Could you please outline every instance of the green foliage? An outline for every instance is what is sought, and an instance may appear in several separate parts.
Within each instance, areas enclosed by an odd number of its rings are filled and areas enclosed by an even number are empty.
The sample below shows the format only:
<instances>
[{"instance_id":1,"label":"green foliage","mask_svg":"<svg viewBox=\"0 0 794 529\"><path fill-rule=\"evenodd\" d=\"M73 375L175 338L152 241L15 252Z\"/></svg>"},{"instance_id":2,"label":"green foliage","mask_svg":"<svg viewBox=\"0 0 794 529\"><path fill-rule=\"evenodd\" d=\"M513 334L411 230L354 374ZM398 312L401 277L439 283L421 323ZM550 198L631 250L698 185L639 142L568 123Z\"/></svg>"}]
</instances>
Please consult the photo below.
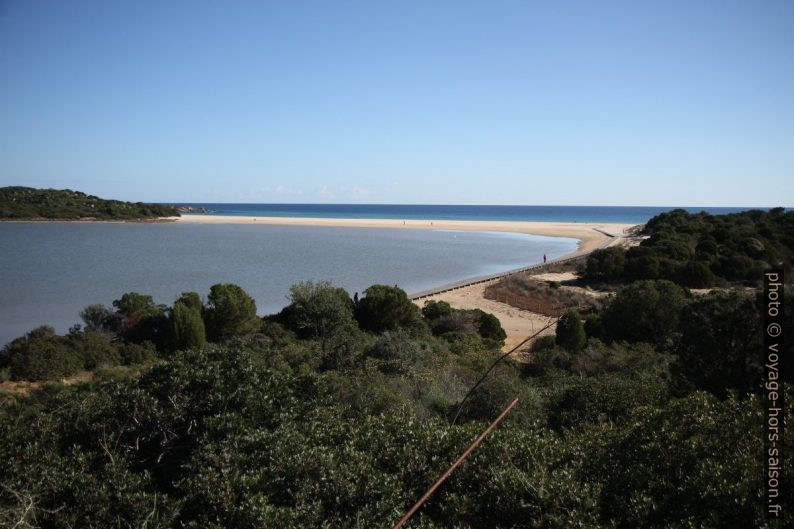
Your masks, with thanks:
<instances>
[{"instance_id":1,"label":"green foliage","mask_svg":"<svg viewBox=\"0 0 794 529\"><path fill-rule=\"evenodd\" d=\"M185 306L190 309L202 314L204 310L204 306L198 293L194 292L183 292L180 296L175 302L175 304L181 304Z\"/></svg>"},{"instance_id":2,"label":"green foliage","mask_svg":"<svg viewBox=\"0 0 794 529\"><path fill-rule=\"evenodd\" d=\"M560 319L557 324L556 331L556 343L568 352L575 353L579 352L584 346L586 342L586 336L581 317L576 310L568 310Z\"/></svg>"},{"instance_id":3,"label":"green foliage","mask_svg":"<svg viewBox=\"0 0 794 529\"><path fill-rule=\"evenodd\" d=\"M661 263L654 250L646 246L633 246L626 251L625 267L624 270L626 275L633 279L655 279L660 277L661 271Z\"/></svg>"},{"instance_id":4,"label":"green foliage","mask_svg":"<svg viewBox=\"0 0 794 529\"><path fill-rule=\"evenodd\" d=\"M94 370L101 367L124 363L128 365L145 361L151 358L152 351L146 353L138 352L134 354L131 345L114 343L106 335L94 332L89 327L82 331L74 331L65 336L57 336L51 326L41 326L7 344L0 353L0 367L6 367L12 380L40 381L57 379L70 376L82 370Z\"/></svg>"},{"instance_id":5,"label":"green foliage","mask_svg":"<svg viewBox=\"0 0 794 529\"><path fill-rule=\"evenodd\" d=\"M588 256L586 264L585 276L592 279L612 279L620 277L624 271L625 261L625 249L618 247L611 247L603 249L595 250Z\"/></svg>"},{"instance_id":6,"label":"green foliage","mask_svg":"<svg viewBox=\"0 0 794 529\"><path fill-rule=\"evenodd\" d=\"M291 303L283 309L280 318L289 329L293 331L301 338L317 338L325 340L349 325L353 324L353 301L344 289L333 287L330 282L325 281L316 283L307 281L295 284L290 287L290 295Z\"/></svg>"},{"instance_id":7,"label":"green foliage","mask_svg":"<svg viewBox=\"0 0 794 529\"><path fill-rule=\"evenodd\" d=\"M7 366L11 380L42 380L55 379L73 374L83 368L79 357L67 348L61 339L55 334L54 328L47 326L41 326L31 331L23 337L17 338L4 347L0 356L2 365Z\"/></svg>"},{"instance_id":8,"label":"green foliage","mask_svg":"<svg viewBox=\"0 0 794 529\"><path fill-rule=\"evenodd\" d=\"M483 311L479 309L468 310L460 309L454 309L446 302L428 301L422 309L422 313L428 322L433 335L442 336L446 334L475 334L502 347L506 338L506 334L498 318L492 314Z\"/></svg>"},{"instance_id":9,"label":"green foliage","mask_svg":"<svg viewBox=\"0 0 794 529\"><path fill-rule=\"evenodd\" d=\"M146 318L151 316L158 315L162 312L161 308L154 304L152 296L140 294L135 292L130 292L122 295L120 299L113 301L113 306L117 309L118 313L124 317L135 317Z\"/></svg>"},{"instance_id":10,"label":"green foliage","mask_svg":"<svg viewBox=\"0 0 794 529\"><path fill-rule=\"evenodd\" d=\"M64 351L78 359L80 364L80 369L93 370L103 366L115 365L121 363L121 357L118 350L118 345L110 341L105 335L94 332L89 329L79 332L71 332L62 339L56 337L55 340L61 342L64 347Z\"/></svg>"},{"instance_id":11,"label":"green foliage","mask_svg":"<svg viewBox=\"0 0 794 529\"><path fill-rule=\"evenodd\" d=\"M646 406L635 409L623 427L584 432L569 438L569 442L582 443L585 447L581 480L601 482L599 505L601 523L621 528L646 527L703 527L722 528L745 527L774 527L766 518L762 474L758 470L765 457L758 427L763 421L761 405L757 400L719 402L708 394L696 393L662 407ZM786 465L783 472L783 481L792 477L792 465ZM793 507L790 497L781 499L784 510ZM791 421L791 406L787 404L786 418Z\"/></svg>"},{"instance_id":12,"label":"green foliage","mask_svg":"<svg viewBox=\"0 0 794 529\"><path fill-rule=\"evenodd\" d=\"M385 285L372 285L364 291L365 296L360 300L355 309L355 317L362 329L370 332L379 333L389 330L396 330L400 328L416 329L421 328L421 319L418 307L414 305L402 289Z\"/></svg>"},{"instance_id":13,"label":"green foliage","mask_svg":"<svg viewBox=\"0 0 794 529\"><path fill-rule=\"evenodd\" d=\"M261 322L256 313L256 306L254 300L239 286L232 284L216 284L211 287L207 300L207 307L205 313L205 321L207 333L210 340L220 342L236 336L240 336L252 333L259 329Z\"/></svg>"},{"instance_id":14,"label":"green foliage","mask_svg":"<svg viewBox=\"0 0 794 529\"><path fill-rule=\"evenodd\" d=\"M678 323L681 311L688 301L689 292L672 282L664 280L646 280L633 283L619 290L614 298L607 306L602 315L604 336L609 340L645 341L660 347L667 345Z\"/></svg>"},{"instance_id":15,"label":"green foliage","mask_svg":"<svg viewBox=\"0 0 794 529\"><path fill-rule=\"evenodd\" d=\"M118 353L122 365L129 366L149 363L157 357L157 352L154 345L150 342L144 342L140 344L136 343L121 343L118 347Z\"/></svg>"},{"instance_id":16,"label":"green foliage","mask_svg":"<svg viewBox=\"0 0 794 529\"><path fill-rule=\"evenodd\" d=\"M481 311L456 310L445 304L426 304L423 318L399 288L372 286L354 311L345 292L326 283L296 284L291 305L279 315L257 319L253 300L235 285L215 285L204 311L197 293L184 293L171 310L172 337L182 336L204 317L221 329L224 343L174 352L153 363L159 343L130 340L129 323L159 322L163 311L147 296L129 293L116 302L117 313L98 306L83 312L88 328L57 337L51 328L38 328L0 351L0 372L51 377L92 365L93 381L75 385L47 384L25 396L0 396L0 526L16 524L50 528L119 526L205 528L390 527L513 398L520 403L418 513L410 527L495 528L766 527L760 477L762 408L752 392L759 384L760 318L755 299L737 294L719 294L691 300L685 290L667 281L642 281L621 290L602 315L591 315L584 327L578 314L568 313L554 335L536 340L527 365L508 358L496 366L466 401L456 426L449 424L464 397L500 354L498 319ZM714 252L707 238L695 253L704 257ZM791 464L784 466L784 481L792 478ZM698 393L696 389L710 390L724 400ZM148 367L108 367L118 363ZM791 404L784 413L791 423ZM794 508L786 497L784 509Z\"/></svg>"},{"instance_id":17,"label":"green foliage","mask_svg":"<svg viewBox=\"0 0 794 529\"><path fill-rule=\"evenodd\" d=\"M763 268L782 267L790 271L794 254L794 212L776 208L769 211L752 210L728 215L710 215L704 212L692 214L680 209L661 214L651 219L644 227L644 234L650 236L636 249L630 249L627 254L626 271L630 277L643 279L660 278L670 279L688 287L699 288L714 286L726 281L744 281L759 282Z\"/></svg>"},{"instance_id":18,"label":"green foliage","mask_svg":"<svg viewBox=\"0 0 794 529\"><path fill-rule=\"evenodd\" d=\"M360 329L353 323L349 323L335 330L334 334L320 342L320 347L321 359L320 368L324 370L339 369L347 369L353 366L357 362L363 351L371 342L372 337Z\"/></svg>"},{"instance_id":19,"label":"green foliage","mask_svg":"<svg viewBox=\"0 0 794 529\"><path fill-rule=\"evenodd\" d=\"M38 189L17 186L0 188L0 218L33 218L68 219L89 218L107 220L121 220L150 219L160 217L179 216L179 212L174 207L154 204L134 203L111 200L106 200L79 192L68 190Z\"/></svg>"},{"instance_id":20,"label":"green foliage","mask_svg":"<svg viewBox=\"0 0 794 529\"><path fill-rule=\"evenodd\" d=\"M678 357L673 369L680 391L690 392L694 389L706 390L721 398L725 398L729 390L733 390L740 396L759 390L762 380L762 364L763 339L761 332L762 318L757 301L751 296L735 293L713 293L692 302L684 309L680 319L679 330L680 335L676 342L674 350Z\"/></svg>"},{"instance_id":21,"label":"green foliage","mask_svg":"<svg viewBox=\"0 0 794 529\"><path fill-rule=\"evenodd\" d=\"M641 406L652 406L657 407L664 404L669 396L668 382L653 372L641 371L637 376L629 377L618 374L608 374L602 377L577 379L558 393L554 394L548 407L550 428L559 429L579 427L587 423L596 424L613 424L625 421Z\"/></svg>"},{"instance_id":22,"label":"green foliage","mask_svg":"<svg viewBox=\"0 0 794 529\"><path fill-rule=\"evenodd\" d=\"M550 350L556 347L556 335L545 335L539 337L534 341L530 350L534 353L545 350Z\"/></svg>"},{"instance_id":23,"label":"green foliage","mask_svg":"<svg viewBox=\"0 0 794 529\"><path fill-rule=\"evenodd\" d=\"M463 334L451 343L429 336L418 338L409 328L385 332L373 342L358 342L360 334L333 333L334 338L356 355L341 370L310 363L317 341L301 339L269 318L258 333L198 351L180 351L134 378L122 371L102 370L91 385L49 386L0 407L0 522L26 520L40 527L113 527L119 519L131 526L225 528L379 527L391 525L516 395L520 404L422 508L411 526L425 527L496 528L640 527L687 526L729 527L763 525L763 506L757 503L760 481L757 475L760 411L756 401L717 403L696 395L681 403L667 400L666 358L647 346L605 345L593 338L581 352L524 380L514 362L500 364L465 404L458 427L447 421L465 392L495 358L478 334ZM735 501L736 519L724 514Z\"/></svg>"},{"instance_id":24,"label":"green foliage","mask_svg":"<svg viewBox=\"0 0 794 529\"><path fill-rule=\"evenodd\" d=\"M693 288L704 288L716 284L716 276L711 270L706 262L700 261L688 261L678 269L677 277L677 282L682 285Z\"/></svg>"},{"instance_id":25,"label":"green foliage","mask_svg":"<svg viewBox=\"0 0 794 529\"><path fill-rule=\"evenodd\" d=\"M453 309L450 313L429 321L432 333L437 336L442 336L449 333L468 334L478 334L479 328L479 315L473 311L465 310L457 310Z\"/></svg>"},{"instance_id":26,"label":"green foliage","mask_svg":"<svg viewBox=\"0 0 794 529\"><path fill-rule=\"evenodd\" d=\"M174 305L171 318L172 319L174 347L178 349L190 349L195 348L200 349L204 347L206 343L206 334L205 327L200 310L194 304L190 304L177 301Z\"/></svg>"},{"instance_id":27,"label":"green foliage","mask_svg":"<svg viewBox=\"0 0 794 529\"><path fill-rule=\"evenodd\" d=\"M603 328L603 324L601 318L598 314L589 314L585 320L584 324L584 328L587 338L602 338L604 333Z\"/></svg>"},{"instance_id":28,"label":"green foliage","mask_svg":"<svg viewBox=\"0 0 794 529\"><path fill-rule=\"evenodd\" d=\"M416 338L403 329L395 331L387 331L380 335L365 354L382 361L380 369L386 372L395 372L408 370L412 366L418 363L432 353L432 348L428 342Z\"/></svg>"},{"instance_id":29,"label":"green foliage","mask_svg":"<svg viewBox=\"0 0 794 529\"><path fill-rule=\"evenodd\" d=\"M166 307L154 303L152 296L133 292L127 292L118 299L113 301L113 305L116 309L114 321L118 321L118 332L123 339L134 342L152 341L160 343L165 340L168 334L168 327L165 312Z\"/></svg>"},{"instance_id":30,"label":"green foliage","mask_svg":"<svg viewBox=\"0 0 794 529\"><path fill-rule=\"evenodd\" d=\"M93 304L86 307L81 311L80 316L86 326L96 332L115 333L119 331L121 324L121 320L120 315L112 311L103 305L99 304Z\"/></svg>"},{"instance_id":31,"label":"green foliage","mask_svg":"<svg viewBox=\"0 0 794 529\"><path fill-rule=\"evenodd\" d=\"M501 345L503 345L507 336L499 320L495 315L480 310L476 310L479 316L478 334L485 339L493 340Z\"/></svg>"},{"instance_id":32,"label":"green foliage","mask_svg":"<svg viewBox=\"0 0 794 529\"><path fill-rule=\"evenodd\" d=\"M421 311L424 317L429 320L435 320L442 317L450 315L453 311L453 310L450 304L444 301L439 301L431 300L426 302Z\"/></svg>"}]
</instances>

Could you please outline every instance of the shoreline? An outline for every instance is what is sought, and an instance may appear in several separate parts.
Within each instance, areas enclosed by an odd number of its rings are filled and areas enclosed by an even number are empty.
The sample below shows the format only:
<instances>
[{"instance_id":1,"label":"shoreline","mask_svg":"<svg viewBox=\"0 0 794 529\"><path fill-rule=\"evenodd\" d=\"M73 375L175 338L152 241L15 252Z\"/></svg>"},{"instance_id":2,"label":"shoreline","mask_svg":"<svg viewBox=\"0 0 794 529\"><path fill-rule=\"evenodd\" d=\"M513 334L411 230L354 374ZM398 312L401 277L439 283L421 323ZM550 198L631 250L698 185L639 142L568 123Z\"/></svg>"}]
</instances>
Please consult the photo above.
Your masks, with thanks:
<instances>
[{"instance_id":1,"label":"shoreline","mask_svg":"<svg viewBox=\"0 0 794 529\"><path fill-rule=\"evenodd\" d=\"M99 219L86 217L77 219L59 218L31 217L33 218L0 218L0 222L15 223L93 223L122 224L126 223L143 224L171 223L176 222L179 217L158 217L134 219Z\"/></svg>"},{"instance_id":2,"label":"shoreline","mask_svg":"<svg viewBox=\"0 0 794 529\"><path fill-rule=\"evenodd\" d=\"M607 223L576 223L572 222L447 220L337 218L302 217L268 217L205 215L189 215L176 218L175 223L218 224L245 224L297 226L409 229L426 229L464 231L518 233L529 235L571 238L579 240L577 250L560 258L571 257L592 251L612 238L625 236L625 231L635 224Z\"/></svg>"}]
</instances>

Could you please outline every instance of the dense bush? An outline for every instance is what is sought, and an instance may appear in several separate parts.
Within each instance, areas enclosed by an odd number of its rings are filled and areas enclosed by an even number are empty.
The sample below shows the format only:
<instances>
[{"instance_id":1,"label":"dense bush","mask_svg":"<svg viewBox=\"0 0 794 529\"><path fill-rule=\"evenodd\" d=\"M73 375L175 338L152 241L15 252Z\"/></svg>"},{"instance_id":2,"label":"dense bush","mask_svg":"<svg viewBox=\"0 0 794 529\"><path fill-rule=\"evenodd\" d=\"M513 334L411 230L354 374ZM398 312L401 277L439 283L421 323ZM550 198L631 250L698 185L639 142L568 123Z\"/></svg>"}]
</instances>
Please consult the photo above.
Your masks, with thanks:
<instances>
[{"instance_id":1,"label":"dense bush","mask_svg":"<svg viewBox=\"0 0 794 529\"><path fill-rule=\"evenodd\" d=\"M139 364L153 359L155 343L130 340L104 323L151 312L158 319L161 309L143 295L122 296L115 313L102 308L85 312L89 327L61 336L44 327L9 344L0 354L0 370L58 368L38 375L59 377L64 369L99 368L91 382L69 386L49 384L27 395L0 398L0 527L140 527L223 528L384 527L391 526L499 412L517 396L520 404L418 512L409 527L505 528L766 527L760 475L762 406L752 393L757 384L758 327L756 299L732 293L690 299L682 288L665 281L639 282L620 291L605 313L591 316L613 340L604 344L593 333L582 347L581 318L572 314L576 338L569 354L550 336L537 340L528 365L505 357L474 391L469 391L499 356L496 325L479 311L457 311L442 303L408 310L398 291L375 292L367 318L382 314L394 329L362 331L353 317L346 294L326 284L304 284L295 289L290 311L242 326L203 348L165 352L160 360L140 369L100 369L110 363ZM235 304L213 294L205 311L197 294L182 295L170 313L172 325L182 311L193 318L223 306L248 306L240 287L223 286ZM785 464L784 479L792 478L791 465ZM793 506L789 497L782 500L787 513ZM225 314L251 314L250 308ZM241 319L226 320L231 330ZM724 400L698 392L709 390Z\"/></svg>"},{"instance_id":2,"label":"dense bush","mask_svg":"<svg viewBox=\"0 0 794 529\"><path fill-rule=\"evenodd\" d=\"M395 330L399 328L418 329L422 328L421 316L418 308L401 288L384 285L372 285L364 291L365 296L360 299L355 309L355 317L362 329L368 331L378 333L389 330Z\"/></svg>"},{"instance_id":3,"label":"dense bush","mask_svg":"<svg viewBox=\"0 0 794 529\"><path fill-rule=\"evenodd\" d=\"M431 300L425 303L421 310L423 316L429 320L436 320L442 317L450 315L453 311L451 306L448 302Z\"/></svg>"},{"instance_id":4,"label":"dense bush","mask_svg":"<svg viewBox=\"0 0 794 529\"><path fill-rule=\"evenodd\" d=\"M468 310L464 309L454 309L447 302L428 301L420 311L428 322L433 335L442 336L446 334L475 334L502 347L507 336L498 318L492 314L483 311L479 309Z\"/></svg>"},{"instance_id":5,"label":"dense bush","mask_svg":"<svg viewBox=\"0 0 794 529\"><path fill-rule=\"evenodd\" d=\"M601 522L623 528L646 527L774 527L775 523L765 518L766 501L760 468L764 458L763 445L758 432L763 421L761 403L754 399L743 402L729 400L721 403L708 394L696 393L680 400L674 400L665 406L644 406L635 408L623 428L608 427L596 432L585 431L570 438L570 442L584 442L584 464L579 476L586 482L598 481L601 485L598 502ZM794 475L790 464L783 469L783 482ZM794 507L790 495L779 502L787 509ZM792 407L787 404L787 422L792 419Z\"/></svg>"},{"instance_id":6,"label":"dense bush","mask_svg":"<svg viewBox=\"0 0 794 529\"><path fill-rule=\"evenodd\" d=\"M604 337L610 340L645 341L660 347L667 345L678 323L681 311L688 301L689 292L672 282L664 280L647 280L635 282L620 289L605 309L601 317Z\"/></svg>"},{"instance_id":7,"label":"dense bush","mask_svg":"<svg viewBox=\"0 0 794 529\"><path fill-rule=\"evenodd\" d=\"M353 324L353 316L354 304L348 293L344 289L334 287L328 282L301 282L290 286L290 304L282 310L278 318L301 338L318 338L324 340L329 338L342 329Z\"/></svg>"},{"instance_id":8,"label":"dense bush","mask_svg":"<svg viewBox=\"0 0 794 529\"><path fill-rule=\"evenodd\" d=\"M762 379L762 362L763 340L761 332L762 315L757 301L754 297L737 293L714 293L695 300L683 309L678 328L679 332L674 349L678 358L673 368L680 390L685 393L697 389L705 390L724 399L730 389L740 396L760 390Z\"/></svg>"},{"instance_id":9,"label":"dense bush","mask_svg":"<svg viewBox=\"0 0 794 529\"><path fill-rule=\"evenodd\" d=\"M154 304L152 296L133 292L124 293L119 299L113 301L113 305L116 309L113 321L118 321L117 333L125 340L135 342L151 341L163 345L167 340L170 332L166 316L166 306Z\"/></svg>"},{"instance_id":10,"label":"dense bush","mask_svg":"<svg viewBox=\"0 0 794 529\"><path fill-rule=\"evenodd\" d=\"M583 323L579 314L576 310L569 310L561 317L557 323L556 330L556 344L568 351L572 353L577 353L583 348L586 342L586 336Z\"/></svg>"},{"instance_id":11,"label":"dense bush","mask_svg":"<svg viewBox=\"0 0 794 529\"><path fill-rule=\"evenodd\" d=\"M596 250L589 255L586 264L586 276L595 279L609 279L619 277L623 272L625 264L625 249L618 247L612 247L608 248Z\"/></svg>"},{"instance_id":12,"label":"dense bush","mask_svg":"<svg viewBox=\"0 0 794 529\"><path fill-rule=\"evenodd\" d=\"M82 330L74 330L65 336L56 335L54 329L48 326L41 326L7 344L0 352L0 368L7 369L11 380L52 380L70 376L82 370L94 370L100 367L121 364L129 365L146 362L152 358L153 352L150 343L148 348L137 344L125 344L111 341L106 335L97 333L89 328Z\"/></svg>"},{"instance_id":13,"label":"dense bush","mask_svg":"<svg viewBox=\"0 0 794 529\"><path fill-rule=\"evenodd\" d=\"M660 214L647 222L642 233L649 237L638 246L625 251L619 248L610 248L593 252L587 259L586 276L592 279L668 279L693 288L711 287L727 281L748 281L759 284L764 268L781 267L790 272L794 253L794 212L778 208L767 211L756 210L726 215L711 215L704 212L692 214L680 209Z\"/></svg>"},{"instance_id":14,"label":"dense bush","mask_svg":"<svg viewBox=\"0 0 794 529\"><path fill-rule=\"evenodd\" d=\"M0 218L42 218L69 219L86 218L128 220L175 216L179 216L179 212L174 207L154 204L134 203L104 199L71 190L39 189L18 186L0 188Z\"/></svg>"},{"instance_id":15,"label":"dense bush","mask_svg":"<svg viewBox=\"0 0 794 529\"><path fill-rule=\"evenodd\" d=\"M173 331L173 346L177 349L203 348L206 343L206 332L200 309L194 305L177 301L174 305L171 316Z\"/></svg>"},{"instance_id":16,"label":"dense bush","mask_svg":"<svg viewBox=\"0 0 794 529\"><path fill-rule=\"evenodd\" d=\"M207 305L204 316L208 338L213 341L223 341L236 336L240 336L252 333L259 329L261 322L256 313L256 306L254 300L239 286L232 284L216 284L211 287L207 300Z\"/></svg>"}]
</instances>

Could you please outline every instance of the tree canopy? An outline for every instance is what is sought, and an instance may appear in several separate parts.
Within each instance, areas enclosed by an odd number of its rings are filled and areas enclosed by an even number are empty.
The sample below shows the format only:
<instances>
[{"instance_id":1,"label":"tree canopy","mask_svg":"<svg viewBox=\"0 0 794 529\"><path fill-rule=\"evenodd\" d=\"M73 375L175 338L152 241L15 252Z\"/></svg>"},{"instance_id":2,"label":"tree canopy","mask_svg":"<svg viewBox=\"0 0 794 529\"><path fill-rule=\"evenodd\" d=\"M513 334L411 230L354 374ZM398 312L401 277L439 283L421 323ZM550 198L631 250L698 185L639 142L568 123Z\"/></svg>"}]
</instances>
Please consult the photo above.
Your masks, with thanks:
<instances>
[{"instance_id":1,"label":"tree canopy","mask_svg":"<svg viewBox=\"0 0 794 529\"><path fill-rule=\"evenodd\" d=\"M239 286L232 284L216 284L211 287L207 300L207 305L205 313L207 332L212 341L223 341L235 336L253 333L260 327L261 322L256 313L255 301Z\"/></svg>"},{"instance_id":2,"label":"tree canopy","mask_svg":"<svg viewBox=\"0 0 794 529\"><path fill-rule=\"evenodd\" d=\"M149 219L164 217L179 216L179 212L174 207L156 204L135 203L103 199L80 192L71 190L39 189L17 186L0 188L0 218L35 219L39 218L54 219L76 219L87 218L103 220L126 220Z\"/></svg>"},{"instance_id":3,"label":"tree canopy","mask_svg":"<svg viewBox=\"0 0 794 529\"><path fill-rule=\"evenodd\" d=\"M617 247L595 251L587 259L586 276L591 279L667 279L692 288L710 287L728 282L759 282L762 269L781 267L790 273L794 259L794 213L783 208L774 208L768 211L754 210L725 215L712 215L705 212L693 213L678 209L657 215L645 224L642 234L648 237L639 246L627 250Z\"/></svg>"}]
</instances>

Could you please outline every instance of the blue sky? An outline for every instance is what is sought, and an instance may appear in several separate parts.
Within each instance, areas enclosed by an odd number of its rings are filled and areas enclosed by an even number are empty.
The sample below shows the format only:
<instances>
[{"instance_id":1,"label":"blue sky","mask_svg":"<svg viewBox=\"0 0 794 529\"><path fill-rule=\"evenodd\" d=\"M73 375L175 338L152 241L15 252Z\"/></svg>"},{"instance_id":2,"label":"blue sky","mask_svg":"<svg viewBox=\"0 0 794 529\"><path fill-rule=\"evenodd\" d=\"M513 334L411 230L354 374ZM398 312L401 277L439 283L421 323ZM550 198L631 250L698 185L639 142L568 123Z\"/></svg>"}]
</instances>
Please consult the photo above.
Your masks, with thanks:
<instances>
[{"instance_id":1,"label":"blue sky","mask_svg":"<svg viewBox=\"0 0 794 529\"><path fill-rule=\"evenodd\" d=\"M751 206L794 206L794 1L534 2L222 1L0 1L0 184L78 189L105 197L150 201Z\"/></svg>"}]
</instances>

